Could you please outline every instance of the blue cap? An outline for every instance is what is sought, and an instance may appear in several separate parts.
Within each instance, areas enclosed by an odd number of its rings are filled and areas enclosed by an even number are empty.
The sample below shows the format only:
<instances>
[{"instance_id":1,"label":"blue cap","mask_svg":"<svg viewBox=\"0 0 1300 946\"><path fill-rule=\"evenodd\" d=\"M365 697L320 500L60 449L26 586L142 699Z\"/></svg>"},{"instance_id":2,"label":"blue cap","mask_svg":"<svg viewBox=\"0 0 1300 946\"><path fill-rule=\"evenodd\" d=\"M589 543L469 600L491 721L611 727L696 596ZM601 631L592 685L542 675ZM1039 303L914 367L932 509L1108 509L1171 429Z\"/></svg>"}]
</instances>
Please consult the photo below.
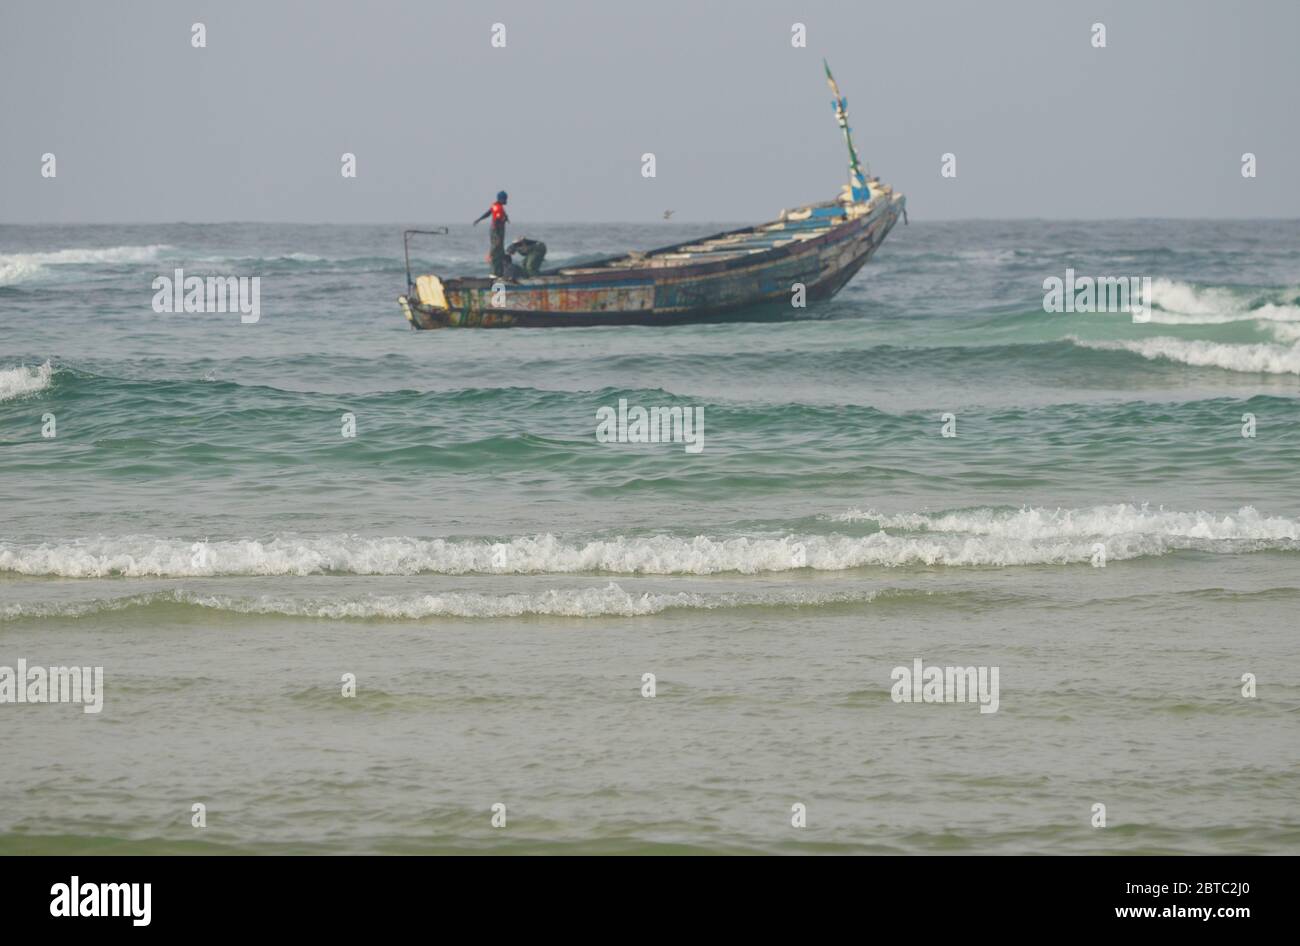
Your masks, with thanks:
<instances>
[{"instance_id":1,"label":"blue cap","mask_svg":"<svg viewBox=\"0 0 1300 946\"><path fill-rule=\"evenodd\" d=\"M507 192L503 191L499 191L497 195L497 200L501 202L506 202L508 198Z\"/></svg>"}]
</instances>

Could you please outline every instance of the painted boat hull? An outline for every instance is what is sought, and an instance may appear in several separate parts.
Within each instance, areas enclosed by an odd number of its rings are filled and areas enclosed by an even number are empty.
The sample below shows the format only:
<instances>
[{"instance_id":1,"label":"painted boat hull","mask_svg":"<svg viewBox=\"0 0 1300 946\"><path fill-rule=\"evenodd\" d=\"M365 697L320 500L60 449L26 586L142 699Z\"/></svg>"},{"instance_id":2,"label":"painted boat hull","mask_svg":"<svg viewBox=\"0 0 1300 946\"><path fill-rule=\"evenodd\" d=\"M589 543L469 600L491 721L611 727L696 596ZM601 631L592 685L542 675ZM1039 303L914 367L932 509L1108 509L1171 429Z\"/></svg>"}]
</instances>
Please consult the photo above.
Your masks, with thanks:
<instances>
[{"instance_id":1,"label":"painted boat hull","mask_svg":"<svg viewBox=\"0 0 1300 946\"><path fill-rule=\"evenodd\" d=\"M886 188L868 204L838 206L835 201L794 212L818 215L720 234L687 244L512 281L467 277L443 280L422 275L399 302L407 319L414 328L545 326L658 325L706 321L737 321L761 318L764 304L790 305L795 284L804 285L806 301L828 300L852 278L878 248L904 211L905 199Z\"/></svg>"}]
</instances>

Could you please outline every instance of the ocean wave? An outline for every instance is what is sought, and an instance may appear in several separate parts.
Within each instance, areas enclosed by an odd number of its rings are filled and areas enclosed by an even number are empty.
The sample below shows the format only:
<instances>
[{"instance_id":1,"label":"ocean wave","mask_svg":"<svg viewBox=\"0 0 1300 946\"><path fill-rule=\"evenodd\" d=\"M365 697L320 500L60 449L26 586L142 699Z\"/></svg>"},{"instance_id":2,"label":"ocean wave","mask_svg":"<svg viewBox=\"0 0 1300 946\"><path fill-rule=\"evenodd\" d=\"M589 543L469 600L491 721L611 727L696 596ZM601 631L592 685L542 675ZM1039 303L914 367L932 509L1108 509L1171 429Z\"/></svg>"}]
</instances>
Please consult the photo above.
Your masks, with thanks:
<instances>
[{"instance_id":1,"label":"ocean wave","mask_svg":"<svg viewBox=\"0 0 1300 946\"><path fill-rule=\"evenodd\" d=\"M1163 336L1127 341L1090 341L1071 335L1065 339L1080 348L1105 351L1126 351L1150 360L1166 360L1197 367L1213 367L1241 373L1284 374L1300 374L1300 344L1292 345L1265 343L1230 344L1200 340L1189 340Z\"/></svg>"},{"instance_id":2,"label":"ocean wave","mask_svg":"<svg viewBox=\"0 0 1300 946\"><path fill-rule=\"evenodd\" d=\"M45 389L49 386L53 372L51 362L47 361L39 366L22 366L6 369L0 369L0 402L28 395Z\"/></svg>"},{"instance_id":3,"label":"ocean wave","mask_svg":"<svg viewBox=\"0 0 1300 946\"><path fill-rule=\"evenodd\" d=\"M980 508L934 513L888 514L871 510L850 510L831 517L836 522L873 522L883 529L898 529L920 532L967 534L1033 541L1048 539L1140 535L1220 541L1231 540L1277 542L1300 539L1300 521L1283 517L1262 515L1254 507L1243 507L1233 514L1218 514L1201 511L1185 512L1132 504L1113 504L1080 509L1021 508L1017 509Z\"/></svg>"},{"instance_id":4,"label":"ocean wave","mask_svg":"<svg viewBox=\"0 0 1300 946\"><path fill-rule=\"evenodd\" d=\"M1269 330L1278 341L1285 344L1293 345L1300 342L1300 325L1281 322L1268 325Z\"/></svg>"},{"instance_id":5,"label":"ocean wave","mask_svg":"<svg viewBox=\"0 0 1300 946\"><path fill-rule=\"evenodd\" d=\"M1270 374L1300 374L1300 287L1238 287L1202 285L1159 277L1152 281L1149 314L1149 323L1174 326L1222 325L1252 322L1256 329L1271 335L1277 342L1257 341L1227 342L1162 336L1134 339L1087 340L1068 334L1065 340L1080 348L1102 351L1125 351L1150 360L1162 360L1197 367L1211 367L1241 373Z\"/></svg>"},{"instance_id":6,"label":"ocean wave","mask_svg":"<svg viewBox=\"0 0 1300 946\"><path fill-rule=\"evenodd\" d=\"M354 575L607 573L637 575L681 575L750 574L799 570L838 571L865 567L1066 565L1092 561L1096 542L1104 542L1108 559L1121 560L1192 550L1226 554L1271 550L1300 550L1300 522L1279 517L1264 517L1248 507L1231 516L1148 510L1144 507L1118 506L1084 510L960 511L951 513L880 516L874 513L846 513L846 519L874 519L879 530L867 535L819 534L569 537L546 534L505 539L428 539L404 536L366 537L353 535L297 536L203 542L140 535L91 538L29 546L0 543L0 572L70 578Z\"/></svg>"},{"instance_id":7,"label":"ocean wave","mask_svg":"<svg viewBox=\"0 0 1300 946\"><path fill-rule=\"evenodd\" d=\"M72 248L54 251L10 254L0 254L0 287L42 278L48 274L46 267L68 265L101 265L151 262L158 259L161 252L172 248L165 244L152 244L140 246L119 246L103 248Z\"/></svg>"},{"instance_id":8,"label":"ocean wave","mask_svg":"<svg viewBox=\"0 0 1300 946\"><path fill-rule=\"evenodd\" d=\"M238 614L352 620L418 620L433 617L483 618L550 616L585 618L607 616L634 617L658 614L670 610L711 610L753 607L821 607L839 604L870 602L891 591L822 592L783 589L763 592L707 594L691 592L629 592L613 582L604 587L553 589L538 592L495 595L469 592L361 596L354 598L298 598L268 595L249 597L204 594L177 590L66 604L16 603L0 606L0 620L87 617L113 611L171 605L189 606ZM900 594L928 595L927 590Z\"/></svg>"},{"instance_id":9,"label":"ocean wave","mask_svg":"<svg viewBox=\"0 0 1300 946\"><path fill-rule=\"evenodd\" d=\"M203 270L204 264L214 264L219 269L229 269L233 267L266 271L312 272L319 271L329 272L338 270L399 271L405 269L401 258L381 256L333 257L296 251L263 255L250 255L212 254L193 257L189 264L196 274Z\"/></svg>"},{"instance_id":10,"label":"ocean wave","mask_svg":"<svg viewBox=\"0 0 1300 946\"><path fill-rule=\"evenodd\" d=\"M1166 324L1218 324L1250 320L1291 322L1300 320L1300 286L1275 289L1257 289L1204 286L1163 278L1152 280L1151 292L1154 309L1151 313L1150 322Z\"/></svg>"}]
</instances>

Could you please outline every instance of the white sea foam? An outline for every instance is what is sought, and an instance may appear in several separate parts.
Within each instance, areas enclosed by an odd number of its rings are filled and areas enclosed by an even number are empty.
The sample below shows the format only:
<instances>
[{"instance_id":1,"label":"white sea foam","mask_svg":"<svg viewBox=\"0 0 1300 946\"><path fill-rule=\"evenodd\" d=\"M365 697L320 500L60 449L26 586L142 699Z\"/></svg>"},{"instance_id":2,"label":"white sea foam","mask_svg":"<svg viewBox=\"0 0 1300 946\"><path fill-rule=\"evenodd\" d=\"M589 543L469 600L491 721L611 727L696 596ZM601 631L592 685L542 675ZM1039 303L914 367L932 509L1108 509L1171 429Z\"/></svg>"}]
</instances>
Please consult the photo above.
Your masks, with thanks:
<instances>
[{"instance_id":1,"label":"white sea foam","mask_svg":"<svg viewBox=\"0 0 1300 946\"><path fill-rule=\"evenodd\" d=\"M1291 322L1300 321L1300 307L1284 299L1295 300L1300 294L1300 287L1281 290L1253 290L1197 285L1158 277L1152 283L1150 301L1155 307L1150 314L1149 322L1167 324L1220 324L1241 321L1268 321Z\"/></svg>"},{"instance_id":2,"label":"white sea foam","mask_svg":"<svg viewBox=\"0 0 1300 946\"><path fill-rule=\"evenodd\" d=\"M811 607L848 602L868 602L889 591L823 592L795 590L723 594L630 592L613 582L604 587L549 589L541 592L494 595L469 592L364 596L351 599L299 598L269 595L250 597L200 594L188 591L170 591L55 605L44 603L14 603L0 607L0 621L55 617L78 618L157 603L178 603L234 613L334 619L370 619L415 620L433 617L485 618L535 616L591 617L652 615L675 609L709 610L746 607Z\"/></svg>"},{"instance_id":3,"label":"white sea foam","mask_svg":"<svg viewBox=\"0 0 1300 946\"><path fill-rule=\"evenodd\" d=\"M143 263L157 260L161 252L171 248L163 243L139 246L121 246L102 248L72 248L54 251L10 254L0 254L0 287L27 281L49 275L46 267L64 265L99 265L119 263Z\"/></svg>"},{"instance_id":4,"label":"white sea foam","mask_svg":"<svg viewBox=\"0 0 1300 946\"><path fill-rule=\"evenodd\" d=\"M0 402L24 396L43 390L49 386L54 371L49 361L39 366L20 366L13 368L0 368Z\"/></svg>"},{"instance_id":5,"label":"white sea foam","mask_svg":"<svg viewBox=\"0 0 1300 946\"><path fill-rule=\"evenodd\" d=\"M584 539L541 535L512 538L499 543L478 539L446 540L408 537L316 536L279 536L266 540L213 541L200 546L187 540L142 536L102 537L26 546L0 542L0 571L36 576L111 577L299 576L329 573L368 575L612 573L642 575L701 575L790 571L799 568L834 571L872 566L934 565L955 566L1002 566L1090 562L1094 541L1106 541L1108 559L1120 560L1190 549L1224 553L1300 549L1300 522L1261 515L1249 507L1229 516L1119 506L1077 510L976 511L879 517L873 513L847 513L842 516L879 520L883 530L862 537L836 534L683 537L664 535Z\"/></svg>"},{"instance_id":6,"label":"white sea foam","mask_svg":"<svg viewBox=\"0 0 1300 946\"><path fill-rule=\"evenodd\" d=\"M1278 516L1265 516L1249 505L1231 514L1177 511L1132 504L1115 504L1079 509L1022 508L1017 510L983 508L927 514L923 513L890 514L853 509L830 518L837 522L875 522L883 529L992 536L1029 542L1062 538L1096 538L1137 535L1221 541L1250 540L1277 542L1300 539L1300 521Z\"/></svg>"},{"instance_id":7,"label":"white sea foam","mask_svg":"<svg viewBox=\"0 0 1300 946\"><path fill-rule=\"evenodd\" d=\"M980 249L955 251L953 255L957 258L968 262L997 264L1015 260L1017 251L1010 248L1000 248L994 249L982 248Z\"/></svg>"},{"instance_id":8,"label":"white sea foam","mask_svg":"<svg viewBox=\"0 0 1300 946\"><path fill-rule=\"evenodd\" d=\"M294 251L263 256L246 255L212 254L195 257L197 261L207 263L229 263L233 264L270 263L281 261L306 262L347 262L352 258L334 258Z\"/></svg>"},{"instance_id":9,"label":"white sea foam","mask_svg":"<svg viewBox=\"0 0 1300 946\"><path fill-rule=\"evenodd\" d=\"M1084 340L1074 336L1066 337L1076 346L1097 350L1128 351L1150 360L1165 360L1198 367L1212 367L1244 373L1300 374L1300 323L1300 307L1292 302L1300 293L1300 288L1270 289L1248 289L1197 285L1158 277L1152 282L1150 322L1171 325L1202 325L1252 322L1269 331L1280 344L1263 342L1231 344L1221 342L1163 336L1126 340Z\"/></svg>"},{"instance_id":10,"label":"white sea foam","mask_svg":"<svg viewBox=\"0 0 1300 946\"><path fill-rule=\"evenodd\" d=\"M1187 340L1165 336L1123 341L1106 341L1086 340L1070 335L1065 339L1077 346L1094 350L1127 351L1151 360L1166 360L1198 367L1214 367L1242 373L1300 374L1300 345L1287 345L1267 343L1229 344L1199 340Z\"/></svg>"},{"instance_id":11,"label":"white sea foam","mask_svg":"<svg viewBox=\"0 0 1300 946\"><path fill-rule=\"evenodd\" d=\"M1300 342L1300 324L1292 324L1279 322L1268 325L1269 330L1278 341L1287 344L1294 345Z\"/></svg>"}]
</instances>

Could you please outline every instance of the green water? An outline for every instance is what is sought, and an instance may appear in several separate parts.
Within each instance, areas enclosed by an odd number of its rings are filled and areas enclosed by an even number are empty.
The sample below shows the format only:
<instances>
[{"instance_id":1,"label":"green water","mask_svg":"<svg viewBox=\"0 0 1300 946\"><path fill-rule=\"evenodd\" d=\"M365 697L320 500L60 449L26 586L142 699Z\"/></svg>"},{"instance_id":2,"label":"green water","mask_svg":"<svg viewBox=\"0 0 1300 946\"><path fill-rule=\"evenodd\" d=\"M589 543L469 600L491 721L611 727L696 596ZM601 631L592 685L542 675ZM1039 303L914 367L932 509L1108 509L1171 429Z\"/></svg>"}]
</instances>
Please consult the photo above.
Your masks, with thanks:
<instances>
[{"instance_id":1,"label":"green water","mask_svg":"<svg viewBox=\"0 0 1300 946\"><path fill-rule=\"evenodd\" d=\"M103 666L104 708L0 703L0 852L935 852L1296 853L1296 749L1300 422L1300 224L1100 223L984 222L903 226L835 301L792 320L688 328L409 332L393 300L405 283L397 228L268 226L0 227L0 664ZM175 269L261 276L261 317L154 313L150 280ZM1153 277L1154 316L1044 314L1042 281L1065 272ZM890 672L919 658L927 664L999 667L1000 706L894 703ZM618 404L704 408L704 446L596 442L596 411ZM662 244L723 227L557 227L545 236L555 259ZM420 265L450 273L481 266L483 234L457 227ZM791 805L807 806L807 827L791 826ZM207 805L207 827L191 826L193 804ZM1245 673L1257 677L1256 698L1241 696Z\"/></svg>"}]
</instances>

